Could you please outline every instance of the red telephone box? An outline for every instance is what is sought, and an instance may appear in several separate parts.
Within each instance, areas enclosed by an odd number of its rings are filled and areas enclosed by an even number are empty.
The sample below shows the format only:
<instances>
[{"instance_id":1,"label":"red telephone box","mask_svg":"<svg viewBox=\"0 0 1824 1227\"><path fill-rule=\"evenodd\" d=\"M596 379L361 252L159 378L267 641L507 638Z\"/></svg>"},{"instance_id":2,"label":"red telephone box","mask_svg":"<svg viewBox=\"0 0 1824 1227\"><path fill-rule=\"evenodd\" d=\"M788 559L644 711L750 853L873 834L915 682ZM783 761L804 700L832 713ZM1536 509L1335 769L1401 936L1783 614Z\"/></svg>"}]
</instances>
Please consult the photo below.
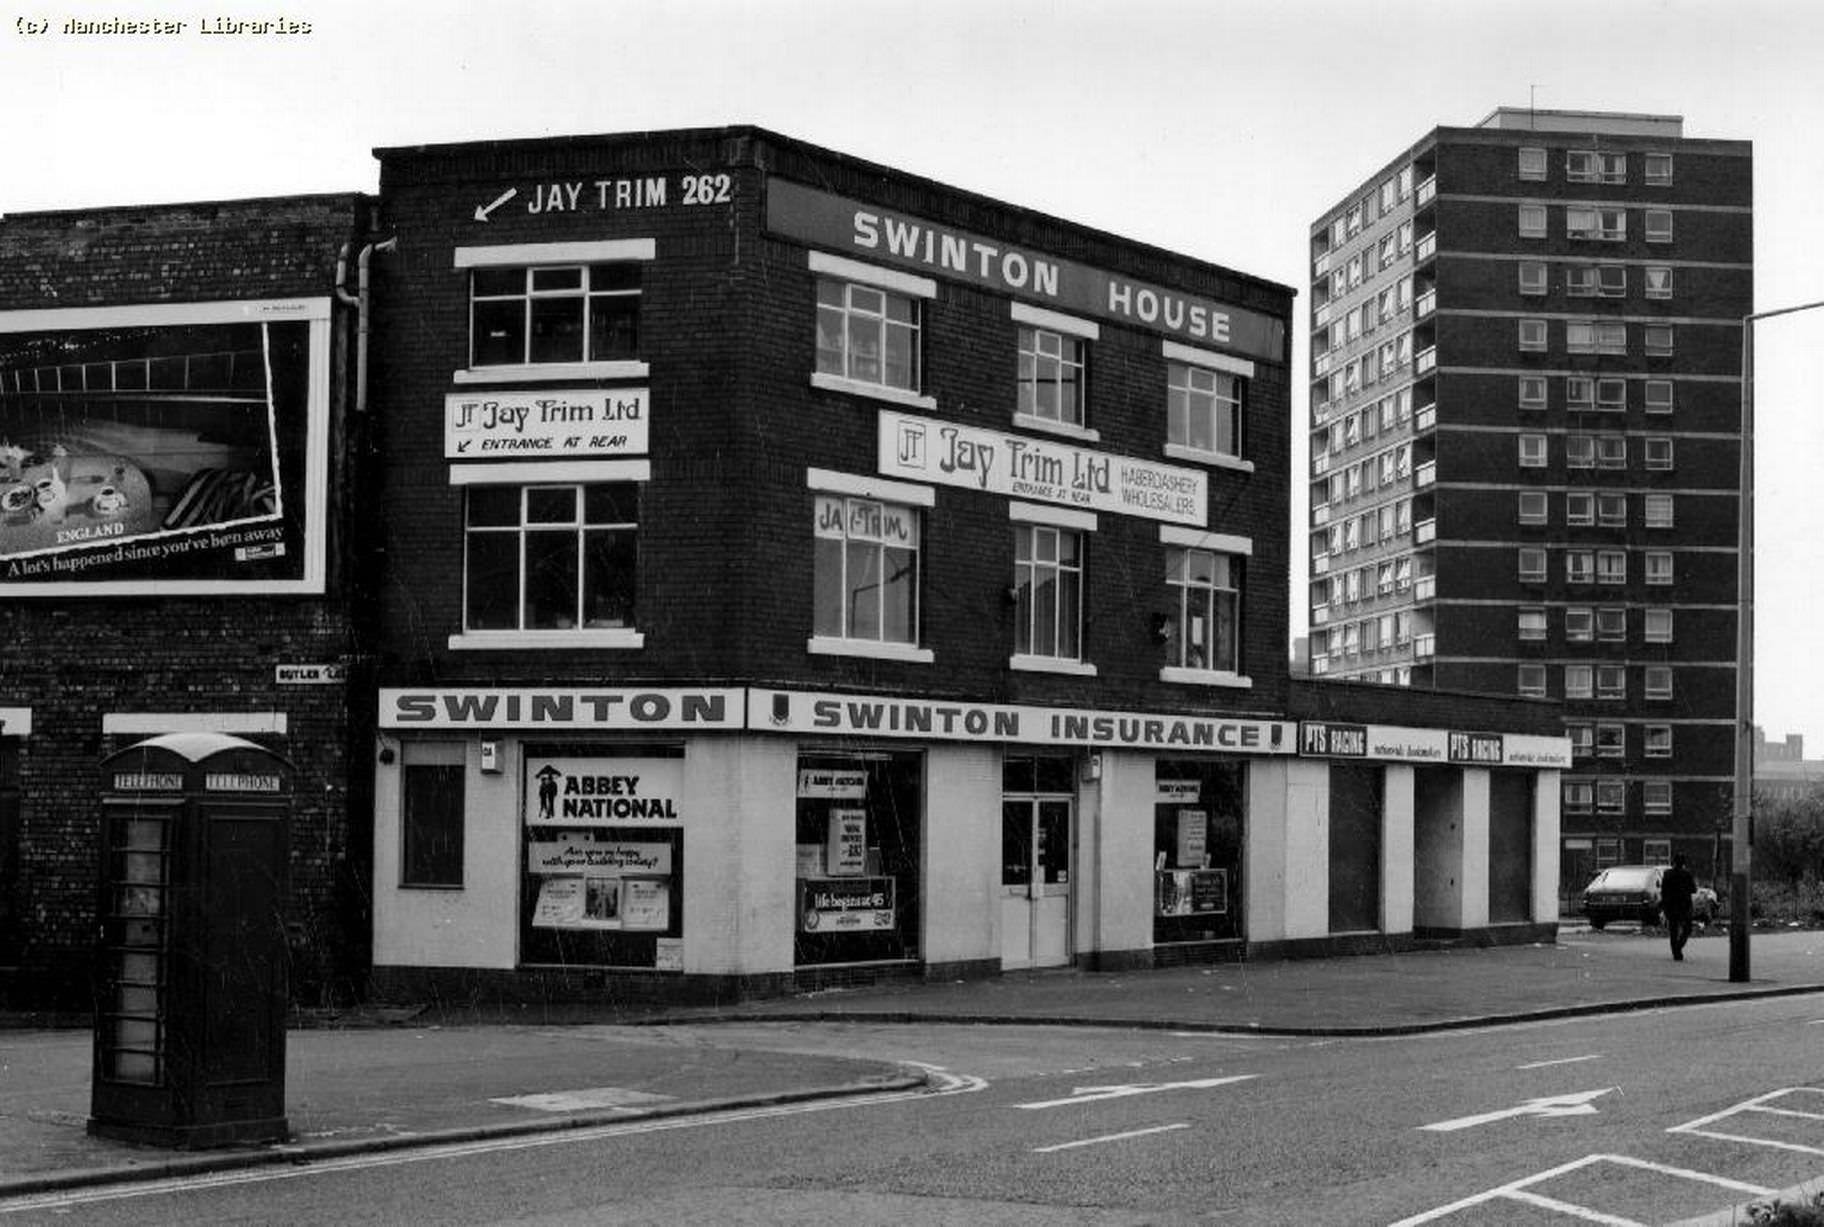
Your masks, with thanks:
<instances>
[{"instance_id":1,"label":"red telephone box","mask_svg":"<svg viewBox=\"0 0 1824 1227\"><path fill-rule=\"evenodd\" d=\"M94 1056L89 1133L172 1147L196 1148L285 1139L289 1133L284 1106L287 947L283 919L288 886L290 767L281 757L253 743L221 734L185 733L154 737L104 760Z\"/></svg>"}]
</instances>

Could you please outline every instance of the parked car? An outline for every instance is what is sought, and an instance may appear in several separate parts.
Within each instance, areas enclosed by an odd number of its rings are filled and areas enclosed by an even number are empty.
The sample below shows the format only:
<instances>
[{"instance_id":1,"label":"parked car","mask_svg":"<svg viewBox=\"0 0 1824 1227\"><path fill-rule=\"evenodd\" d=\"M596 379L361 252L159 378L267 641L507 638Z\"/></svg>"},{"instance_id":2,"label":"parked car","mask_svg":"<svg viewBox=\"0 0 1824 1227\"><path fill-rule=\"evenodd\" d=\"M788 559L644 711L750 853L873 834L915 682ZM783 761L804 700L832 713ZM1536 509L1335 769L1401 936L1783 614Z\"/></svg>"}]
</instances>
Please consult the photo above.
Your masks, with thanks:
<instances>
[{"instance_id":1,"label":"parked car","mask_svg":"<svg viewBox=\"0 0 1824 1227\"><path fill-rule=\"evenodd\" d=\"M1661 866L1627 865L1610 867L1601 871L1583 891L1583 912L1592 929L1600 930L1612 920L1635 920L1644 925L1662 924L1661 885L1665 869ZM1693 896L1693 921L1708 924L1715 920L1718 908L1718 896L1714 890L1700 885Z\"/></svg>"},{"instance_id":2,"label":"parked car","mask_svg":"<svg viewBox=\"0 0 1824 1227\"><path fill-rule=\"evenodd\" d=\"M1600 872L1583 891L1583 912L1592 929L1599 930L1613 920L1635 920L1644 925L1658 924L1660 919L1660 892L1664 868L1659 866L1629 865L1608 867Z\"/></svg>"}]
</instances>

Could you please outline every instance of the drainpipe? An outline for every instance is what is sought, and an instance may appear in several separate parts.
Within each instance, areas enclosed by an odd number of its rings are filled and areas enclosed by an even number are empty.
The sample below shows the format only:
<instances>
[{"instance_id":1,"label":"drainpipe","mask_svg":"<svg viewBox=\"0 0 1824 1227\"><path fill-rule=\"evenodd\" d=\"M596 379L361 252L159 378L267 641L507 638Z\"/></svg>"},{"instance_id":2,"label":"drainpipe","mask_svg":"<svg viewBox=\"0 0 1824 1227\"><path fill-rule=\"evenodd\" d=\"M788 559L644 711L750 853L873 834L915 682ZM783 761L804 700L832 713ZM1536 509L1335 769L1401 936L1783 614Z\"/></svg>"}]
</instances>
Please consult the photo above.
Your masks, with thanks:
<instances>
[{"instance_id":1,"label":"drainpipe","mask_svg":"<svg viewBox=\"0 0 1824 1227\"><path fill-rule=\"evenodd\" d=\"M357 309L357 334L354 411L358 414L364 414L367 407L369 338L371 329L370 310L370 258L375 251L392 251L396 249L396 237L364 246L357 257L357 292L351 295L345 288L349 244L345 243L339 252L334 283L335 297L345 305Z\"/></svg>"}]
</instances>

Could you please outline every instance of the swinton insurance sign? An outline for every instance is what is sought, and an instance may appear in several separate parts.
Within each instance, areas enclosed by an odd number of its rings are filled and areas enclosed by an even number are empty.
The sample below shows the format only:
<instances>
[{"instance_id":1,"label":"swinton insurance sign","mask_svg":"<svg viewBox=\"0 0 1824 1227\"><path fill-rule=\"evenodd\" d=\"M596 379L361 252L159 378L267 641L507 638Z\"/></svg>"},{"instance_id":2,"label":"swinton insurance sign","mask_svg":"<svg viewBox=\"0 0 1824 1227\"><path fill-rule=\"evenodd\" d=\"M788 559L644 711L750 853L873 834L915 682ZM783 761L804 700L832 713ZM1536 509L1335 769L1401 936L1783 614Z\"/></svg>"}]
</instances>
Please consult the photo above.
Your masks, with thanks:
<instances>
[{"instance_id":1,"label":"swinton insurance sign","mask_svg":"<svg viewBox=\"0 0 1824 1227\"><path fill-rule=\"evenodd\" d=\"M1132 457L1093 451L1044 439L1002 433L888 411L880 411L877 467L883 476L982 490L1012 497L1202 527L1207 521L1207 476L1201 472Z\"/></svg>"},{"instance_id":2,"label":"swinton insurance sign","mask_svg":"<svg viewBox=\"0 0 1824 1227\"><path fill-rule=\"evenodd\" d=\"M1162 333L1187 344L1221 348L1273 363L1286 362L1285 322L1273 316L1009 245L773 177L767 185L767 226L770 231L851 256L985 287L1054 308Z\"/></svg>"}]
</instances>

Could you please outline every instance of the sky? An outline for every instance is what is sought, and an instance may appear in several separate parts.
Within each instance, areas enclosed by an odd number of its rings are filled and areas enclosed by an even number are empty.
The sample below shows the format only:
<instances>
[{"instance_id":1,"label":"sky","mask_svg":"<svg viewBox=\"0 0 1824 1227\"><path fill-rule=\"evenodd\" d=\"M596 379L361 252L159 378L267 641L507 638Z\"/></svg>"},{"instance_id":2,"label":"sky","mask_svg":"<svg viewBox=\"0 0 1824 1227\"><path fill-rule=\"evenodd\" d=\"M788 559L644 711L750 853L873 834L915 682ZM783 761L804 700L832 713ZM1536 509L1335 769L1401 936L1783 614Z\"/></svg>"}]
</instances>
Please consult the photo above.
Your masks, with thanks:
<instances>
[{"instance_id":1,"label":"sky","mask_svg":"<svg viewBox=\"0 0 1824 1227\"><path fill-rule=\"evenodd\" d=\"M1824 243L1807 240L1824 193L1824 7L1812 0L1125 0L721 0L294 0L266 5L8 0L0 30L0 213L377 188L376 146L749 123L1294 287L1294 481L1305 472L1309 225L1319 214L1436 125L1473 126L1498 105L1682 115L1687 135L1754 142L1757 311L1824 301ZM1824 399L1805 362L1824 349L1824 309L1767 321L1757 328L1756 720L1774 737L1803 733L1810 757L1824 756L1824 639L1811 619L1814 579L1824 571L1819 463L1824 456ZM111 18L184 22L181 34L65 34L65 23ZM1303 631L1305 498L1300 484L1292 500L1294 630ZM228 32L235 21L283 19L309 30Z\"/></svg>"}]
</instances>

